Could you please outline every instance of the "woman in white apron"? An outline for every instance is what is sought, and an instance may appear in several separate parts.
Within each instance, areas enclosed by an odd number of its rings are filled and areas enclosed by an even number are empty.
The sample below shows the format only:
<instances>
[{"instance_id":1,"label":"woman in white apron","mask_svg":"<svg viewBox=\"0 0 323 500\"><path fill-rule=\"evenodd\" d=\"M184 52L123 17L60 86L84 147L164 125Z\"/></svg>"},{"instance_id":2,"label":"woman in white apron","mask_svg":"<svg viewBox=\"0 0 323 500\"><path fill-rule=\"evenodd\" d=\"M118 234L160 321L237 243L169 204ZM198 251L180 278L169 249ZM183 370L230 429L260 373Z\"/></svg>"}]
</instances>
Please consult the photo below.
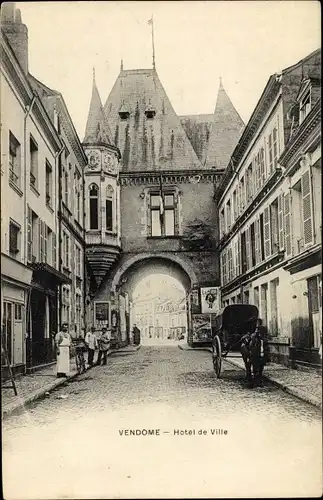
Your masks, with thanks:
<instances>
[{"instance_id":1,"label":"woman in white apron","mask_svg":"<svg viewBox=\"0 0 323 500\"><path fill-rule=\"evenodd\" d=\"M62 330L56 335L55 340L56 347L57 351L57 377L66 377L70 370L70 352L71 338L68 332L68 326L66 322L62 326Z\"/></svg>"}]
</instances>

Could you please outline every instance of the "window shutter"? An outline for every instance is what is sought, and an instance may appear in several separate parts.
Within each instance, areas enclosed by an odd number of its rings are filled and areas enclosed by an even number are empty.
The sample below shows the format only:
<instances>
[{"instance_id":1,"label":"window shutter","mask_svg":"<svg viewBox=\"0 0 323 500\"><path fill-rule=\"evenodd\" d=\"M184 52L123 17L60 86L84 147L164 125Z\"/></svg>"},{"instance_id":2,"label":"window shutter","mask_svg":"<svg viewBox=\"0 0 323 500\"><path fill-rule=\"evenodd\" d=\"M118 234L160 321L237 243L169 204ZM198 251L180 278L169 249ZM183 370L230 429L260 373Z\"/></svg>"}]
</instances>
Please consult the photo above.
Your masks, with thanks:
<instances>
[{"instance_id":1,"label":"window shutter","mask_svg":"<svg viewBox=\"0 0 323 500\"><path fill-rule=\"evenodd\" d=\"M259 152L260 158L260 172L262 186L264 184L266 179L265 164L264 152L264 148L262 147Z\"/></svg>"},{"instance_id":2,"label":"window shutter","mask_svg":"<svg viewBox=\"0 0 323 500\"><path fill-rule=\"evenodd\" d=\"M279 246L279 250L284 250L284 209L283 205L284 201L283 196L281 193L278 197L278 234Z\"/></svg>"},{"instance_id":3,"label":"window shutter","mask_svg":"<svg viewBox=\"0 0 323 500\"><path fill-rule=\"evenodd\" d=\"M271 254L271 238L270 217L270 208L266 207L264 211L264 250L265 258L268 258Z\"/></svg>"},{"instance_id":4,"label":"window shutter","mask_svg":"<svg viewBox=\"0 0 323 500\"><path fill-rule=\"evenodd\" d=\"M28 214L27 233L27 259L30 263L32 260L32 211L30 207L28 205Z\"/></svg>"},{"instance_id":5,"label":"window shutter","mask_svg":"<svg viewBox=\"0 0 323 500\"><path fill-rule=\"evenodd\" d=\"M234 272L236 278L239 274L238 265L238 240L236 240L234 244L234 264L235 262L234 268Z\"/></svg>"},{"instance_id":6,"label":"window shutter","mask_svg":"<svg viewBox=\"0 0 323 500\"><path fill-rule=\"evenodd\" d=\"M57 265L56 256L56 234L54 233L52 233L52 265L55 269Z\"/></svg>"},{"instance_id":7,"label":"window shutter","mask_svg":"<svg viewBox=\"0 0 323 500\"><path fill-rule=\"evenodd\" d=\"M240 235L238 235L237 248L237 275L239 276L241 272L241 242Z\"/></svg>"},{"instance_id":8,"label":"window shutter","mask_svg":"<svg viewBox=\"0 0 323 500\"><path fill-rule=\"evenodd\" d=\"M292 254L292 236L291 215L291 194L287 193L284 197L284 208L285 230L285 239L286 255L289 256Z\"/></svg>"},{"instance_id":9,"label":"window shutter","mask_svg":"<svg viewBox=\"0 0 323 500\"><path fill-rule=\"evenodd\" d=\"M43 234L44 248L44 262L47 262L48 260L47 250L48 248L48 235L47 226L44 222L43 230Z\"/></svg>"},{"instance_id":10,"label":"window shutter","mask_svg":"<svg viewBox=\"0 0 323 500\"><path fill-rule=\"evenodd\" d=\"M246 269L248 270L250 267L251 248L250 247L250 228L247 228L245 232L246 248Z\"/></svg>"},{"instance_id":11,"label":"window shutter","mask_svg":"<svg viewBox=\"0 0 323 500\"><path fill-rule=\"evenodd\" d=\"M261 259L260 255L260 223L259 219L260 218L256 219L254 227L255 227L255 252L256 264L260 263Z\"/></svg>"},{"instance_id":12,"label":"window shutter","mask_svg":"<svg viewBox=\"0 0 323 500\"><path fill-rule=\"evenodd\" d=\"M39 219L37 219L38 227L38 237L39 235L38 244L38 257L40 262L43 262L43 242L42 225L42 221Z\"/></svg>"},{"instance_id":13,"label":"window shutter","mask_svg":"<svg viewBox=\"0 0 323 500\"><path fill-rule=\"evenodd\" d=\"M310 168L302 175L301 180L303 216L304 245L308 245L313 244L314 240L313 221L312 199L311 178Z\"/></svg>"}]
</instances>

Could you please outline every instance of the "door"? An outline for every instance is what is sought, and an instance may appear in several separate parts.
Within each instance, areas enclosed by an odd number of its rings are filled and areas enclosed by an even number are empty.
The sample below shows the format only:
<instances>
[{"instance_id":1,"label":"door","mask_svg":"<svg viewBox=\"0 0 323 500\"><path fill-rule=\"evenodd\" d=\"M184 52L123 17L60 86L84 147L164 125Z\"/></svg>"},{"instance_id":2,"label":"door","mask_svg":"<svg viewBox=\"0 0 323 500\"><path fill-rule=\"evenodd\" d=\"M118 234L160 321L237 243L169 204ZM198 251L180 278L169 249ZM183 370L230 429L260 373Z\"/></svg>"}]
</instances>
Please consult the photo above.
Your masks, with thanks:
<instances>
[{"instance_id":1,"label":"door","mask_svg":"<svg viewBox=\"0 0 323 500\"><path fill-rule=\"evenodd\" d=\"M15 365L23 364L24 360L24 336L25 338L24 331L24 304L16 303L13 304L13 308L12 312L14 312L13 325L14 326L13 331L13 356Z\"/></svg>"},{"instance_id":2,"label":"door","mask_svg":"<svg viewBox=\"0 0 323 500\"><path fill-rule=\"evenodd\" d=\"M4 301L3 306L3 331L4 341L5 347L7 351L10 364L13 365L14 361L13 356L13 315L12 313L13 307L12 303Z\"/></svg>"},{"instance_id":3,"label":"door","mask_svg":"<svg viewBox=\"0 0 323 500\"><path fill-rule=\"evenodd\" d=\"M321 341L320 336L321 338L320 311L320 303L321 297L319 293L319 276L315 276L307 279L308 291L308 304L309 312L310 332L309 347L319 348Z\"/></svg>"}]
</instances>

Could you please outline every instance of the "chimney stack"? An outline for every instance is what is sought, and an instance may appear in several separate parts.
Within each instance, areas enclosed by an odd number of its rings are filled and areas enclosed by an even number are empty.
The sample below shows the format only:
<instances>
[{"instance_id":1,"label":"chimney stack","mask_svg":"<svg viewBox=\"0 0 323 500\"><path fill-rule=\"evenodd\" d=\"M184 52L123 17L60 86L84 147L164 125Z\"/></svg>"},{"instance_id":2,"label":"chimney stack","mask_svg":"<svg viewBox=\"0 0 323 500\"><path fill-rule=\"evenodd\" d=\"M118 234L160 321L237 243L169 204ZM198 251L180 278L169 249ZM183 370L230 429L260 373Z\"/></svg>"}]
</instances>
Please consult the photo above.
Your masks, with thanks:
<instances>
[{"instance_id":1,"label":"chimney stack","mask_svg":"<svg viewBox=\"0 0 323 500\"><path fill-rule=\"evenodd\" d=\"M11 47L25 74L28 74L28 30L26 25L22 23L22 21L20 9L17 9L14 2L6 2L2 4L1 11L1 28L7 37Z\"/></svg>"}]
</instances>

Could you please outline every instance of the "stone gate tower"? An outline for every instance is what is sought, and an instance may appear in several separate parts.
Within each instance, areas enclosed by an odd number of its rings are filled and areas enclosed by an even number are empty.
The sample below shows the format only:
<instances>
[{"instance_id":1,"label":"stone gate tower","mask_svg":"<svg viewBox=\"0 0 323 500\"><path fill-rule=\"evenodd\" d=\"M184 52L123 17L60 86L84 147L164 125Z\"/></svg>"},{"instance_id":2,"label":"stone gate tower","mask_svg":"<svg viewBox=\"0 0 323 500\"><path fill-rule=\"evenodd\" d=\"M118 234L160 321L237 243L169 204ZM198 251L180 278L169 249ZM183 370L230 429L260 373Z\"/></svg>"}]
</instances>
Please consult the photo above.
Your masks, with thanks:
<instances>
[{"instance_id":1,"label":"stone gate tower","mask_svg":"<svg viewBox=\"0 0 323 500\"><path fill-rule=\"evenodd\" d=\"M98 326L103 319L114 328L121 343L126 343L131 325L131 294L138 280L153 271L165 272L178 278L186 289L189 312L191 291L202 286L219 286L219 268L216 247L218 236L218 218L213 200L214 190L220 179L244 126L242 121L228 97L221 82L214 114L178 117L159 79L156 69L124 70L123 65L103 109L94 81L92 97L84 142L89 161L86 190L88 213L87 242L88 246L87 255L93 277L92 286L93 321ZM108 208L109 190L113 193L112 226ZM190 340L192 331L191 317L189 313L188 322Z\"/></svg>"}]
</instances>

